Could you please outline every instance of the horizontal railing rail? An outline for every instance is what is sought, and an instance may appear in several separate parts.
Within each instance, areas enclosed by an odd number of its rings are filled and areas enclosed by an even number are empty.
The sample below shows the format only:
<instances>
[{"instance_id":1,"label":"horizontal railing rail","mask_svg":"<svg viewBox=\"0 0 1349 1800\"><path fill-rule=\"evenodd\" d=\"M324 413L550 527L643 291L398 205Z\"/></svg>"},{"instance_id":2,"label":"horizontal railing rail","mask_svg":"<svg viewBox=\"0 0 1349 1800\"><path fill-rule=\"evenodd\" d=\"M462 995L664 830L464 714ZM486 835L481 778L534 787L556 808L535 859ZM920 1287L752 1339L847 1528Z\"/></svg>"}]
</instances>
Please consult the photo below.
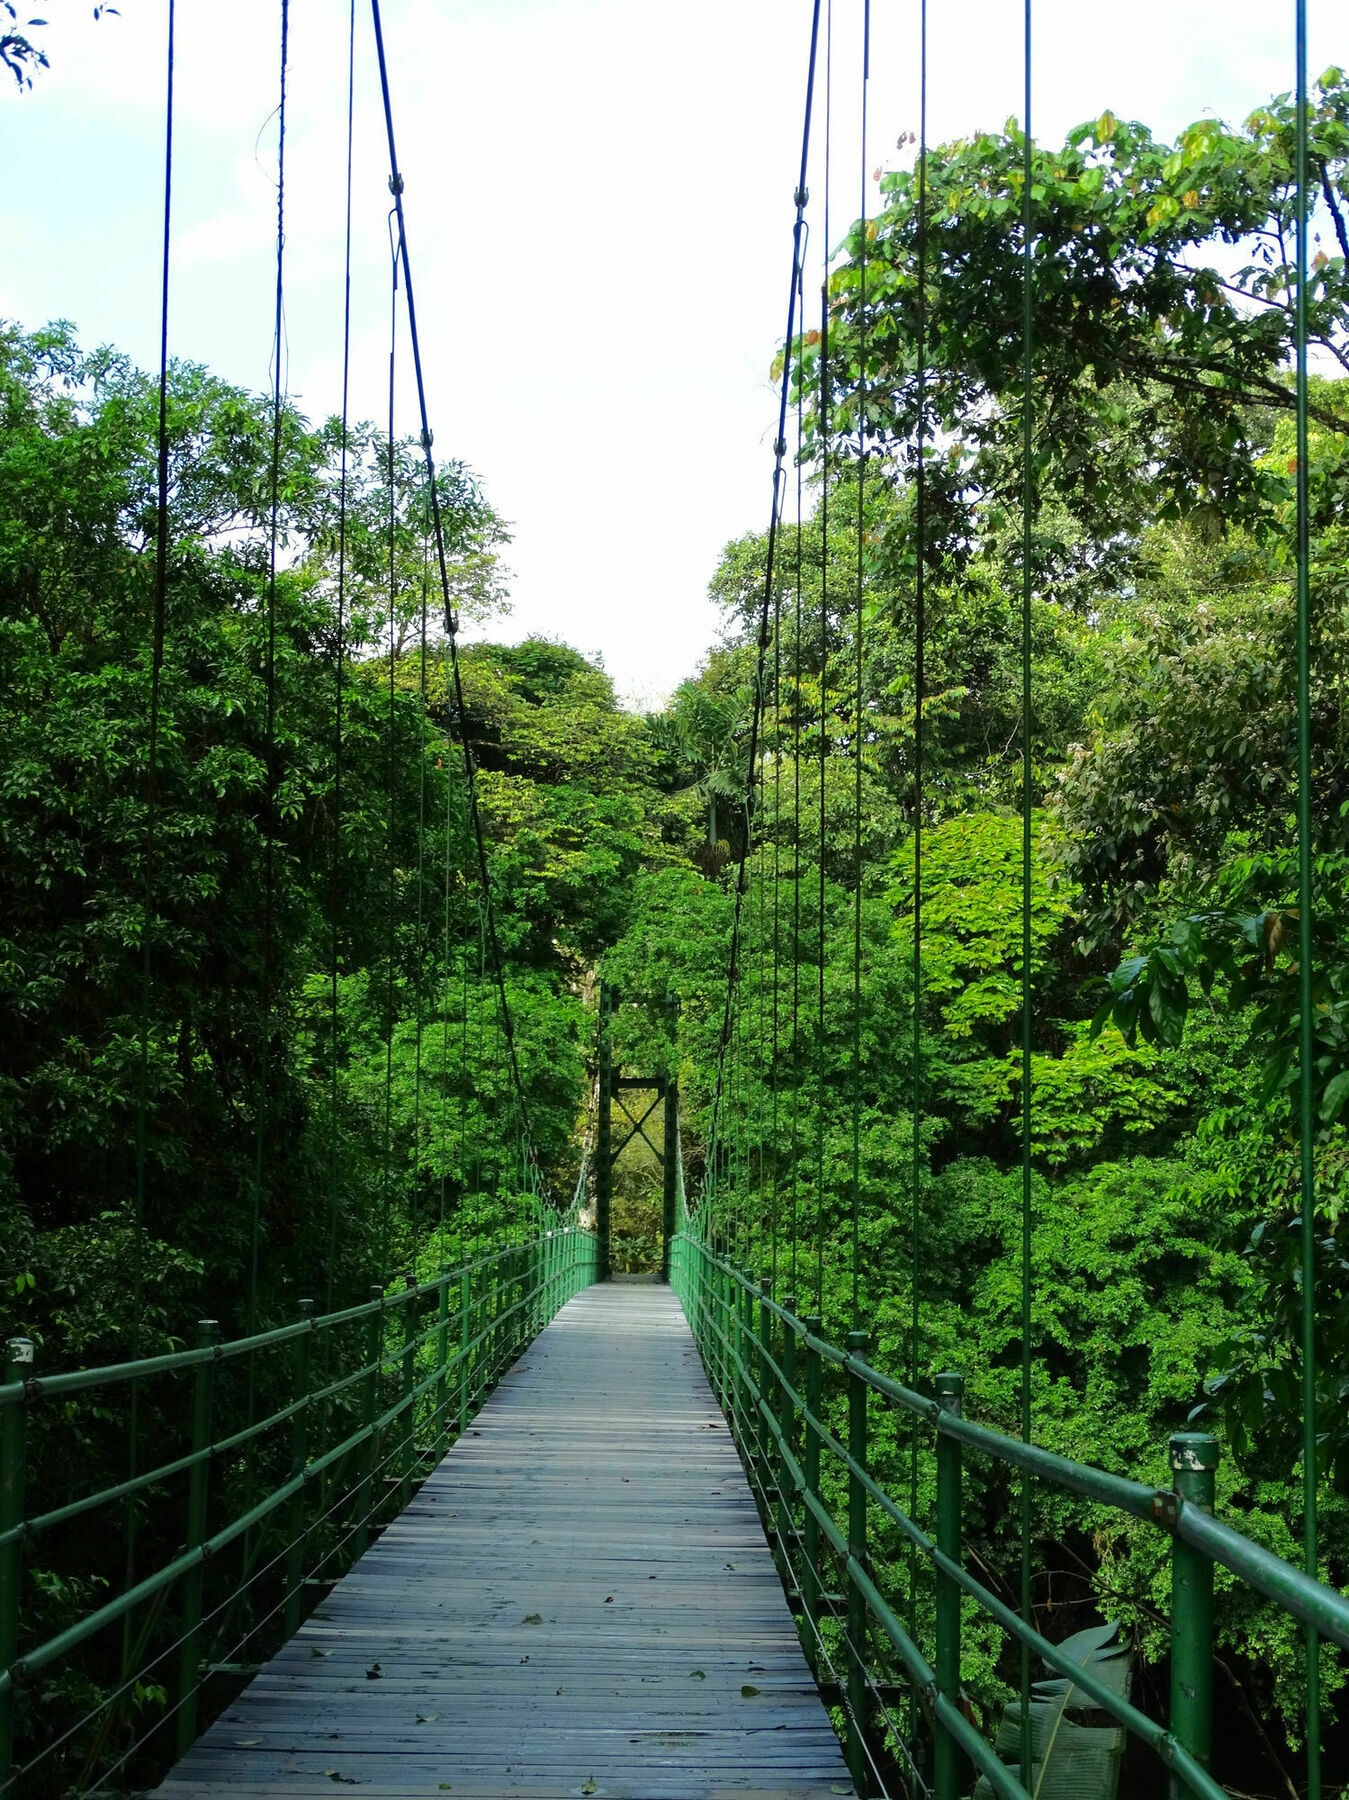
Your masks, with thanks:
<instances>
[{"instance_id":1,"label":"horizontal railing rail","mask_svg":"<svg viewBox=\"0 0 1349 1800\"><path fill-rule=\"evenodd\" d=\"M886 1756L918 1775L911 1735L896 1728L877 1661L897 1659L926 1723L937 1800L959 1800L966 1758L1002 1800L1029 1800L1019 1768L1004 1761L969 1721L961 1688L962 1596L974 1602L1011 1640L1079 1687L1095 1706L1155 1755L1169 1772L1173 1795L1225 1800L1211 1772L1214 1566L1220 1565L1325 1638L1349 1649L1349 1599L1272 1554L1212 1513L1217 1440L1200 1433L1178 1433L1169 1444L1175 1487L1161 1490L1053 1453L963 1417L961 1376L938 1375L933 1398L899 1383L865 1360L865 1334L850 1333L846 1349L826 1341L818 1318L805 1318L700 1238L695 1228L680 1232L673 1261L673 1282L758 1497L785 1583L798 1607L804 1646L820 1679L833 1675L836 1649L845 1665L841 1678L827 1683L842 1710L845 1750L858 1791L886 1790ZM965 1567L962 1558L962 1453L966 1450L1147 1523L1172 1540L1171 1720L1162 1725L1044 1636ZM871 1397L931 1428L936 1464L936 1534L931 1537L875 1479L867 1465ZM900 1614L906 1606L883 1593L870 1554L868 1514L873 1508L932 1570L934 1587L933 1657L929 1663ZM846 1391L846 1431L832 1430L825 1417L823 1373L835 1369ZM846 1525L834 1517L829 1489L846 1496ZM825 1557L830 1554L842 1594L829 1595ZM873 1625L889 1655L877 1660L868 1649Z\"/></svg>"},{"instance_id":2,"label":"horizontal railing rail","mask_svg":"<svg viewBox=\"0 0 1349 1800\"><path fill-rule=\"evenodd\" d=\"M0 1393L0 1794L7 1800L135 1785L191 1746L210 1700L227 1701L232 1687L299 1626L312 1600L360 1556L469 1421L496 1381L565 1301L596 1278L595 1236L564 1221L525 1242L505 1245L347 1308L317 1316L304 1301L297 1321L221 1343L214 1321L200 1321L196 1346L163 1355L46 1376L37 1369L29 1341L11 1338ZM78 1483L81 1434L106 1440L110 1423L129 1431L128 1475L93 1492L61 1492ZM88 1525L111 1510L111 1526L98 1541L114 1550L91 1560ZM42 1634L29 1624L35 1612L77 1614ZM58 1587L78 1602L64 1609L49 1604ZM151 1442L159 1452L151 1467L139 1467Z\"/></svg>"}]
</instances>

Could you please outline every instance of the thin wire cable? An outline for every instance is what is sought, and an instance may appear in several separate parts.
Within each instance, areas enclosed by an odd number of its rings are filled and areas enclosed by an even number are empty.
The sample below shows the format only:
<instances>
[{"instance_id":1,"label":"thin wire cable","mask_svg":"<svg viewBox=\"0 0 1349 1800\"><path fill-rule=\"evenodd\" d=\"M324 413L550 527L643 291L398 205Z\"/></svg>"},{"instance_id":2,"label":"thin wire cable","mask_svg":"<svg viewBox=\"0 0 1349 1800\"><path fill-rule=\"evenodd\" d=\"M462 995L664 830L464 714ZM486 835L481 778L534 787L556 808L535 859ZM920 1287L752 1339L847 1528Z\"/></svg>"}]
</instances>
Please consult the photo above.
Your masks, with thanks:
<instances>
[{"instance_id":1,"label":"thin wire cable","mask_svg":"<svg viewBox=\"0 0 1349 1800\"><path fill-rule=\"evenodd\" d=\"M477 792L475 764L469 742L457 644L458 622L451 596L443 521L430 429L403 203L404 181L398 166L390 90L379 0L371 1L390 166L390 188L395 202L409 330L421 426L421 441L427 477L438 571L450 655L454 712L461 725L460 736L470 817L475 844L492 963L510 1072L532 1169L538 1166L507 993Z\"/></svg>"},{"instance_id":2,"label":"thin wire cable","mask_svg":"<svg viewBox=\"0 0 1349 1800\"><path fill-rule=\"evenodd\" d=\"M330 949L330 1203L324 1310L333 1310L339 1200L339 1122L341 839L343 796L343 747L345 684L345 613L346 599L349 450L348 441L351 345L351 272L354 117L355 0L350 0L348 28L348 79L344 255L341 442L339 494L337 612L335 654L334 782L330 887L331 934Z\"/></svg>"},{"instance_id":3,"label":"thin wire cable","mask_svg":"<svg viewBox=\"0 0 1349 1800\"><path fill-rule=\"evenodd\" d=\"M827 951L826 877L826 784L828 741L829 581L829 519L831 408L829 361L829 293L832 121L832 0L828 0L826 11L824 187L824 261L821 294L821 333L819 367L819 404L821 439L821 509L820 681L818 775L817 931L819 952L816 1035L817 1086L815 1246L815 1311L823 1316L825 1209L826 1095L826 973Z\"/></svg>"},{"instance_id":4,"label":"thin wire cable","mask_svg":"<svg viewBox=\"0 0 1349 1800\"><path fill-rule=\"evenodd\" d=\"M796 507L796 546L794 616L792 733L793 785L792 1001L791 1006L792 1086L790 1225L791 1237L790 1260L792 1294L798 1294L799 1185L801 1074L800 1001L801 950L801 755L803 567L804 369L797 386ZM803 324L805 316L804 268L798 270L798 304Z\"/></svg>"},{"instance_id":5,"label":"thin wire cable","mask_svg":"<svg viewBox=\"0 0 1349 1800\"><path fill-rule=\"evenodd\" d=\"M1021 629L1022 835L1021 1160L1020 1419L1022 1440L1031 1442L1032 1277L1032 1019L1033 997L1032 954L1032 680L1031 655L1033 510L1035 501L1032 426L1032 388L1034 368L1033 301L1032 0L1024 0L1024 116L1022 186L1022 304L1022 608ZM1027 1472L1020 1481L1020 1606L1025 1624L1033 1624L1031 1593L1031 1477ZM1031 1662L1029 1643L1020 1644L1020 1760L1022 1785L1030 1787L1032 1764L1030 1704Z\"/></svg>"},{"instance_id":6,"label":"thin wire cable","mask_svg":"<svg viewBox=\"0 0 1349 1800\"><path fill-rule=\"evenodd\" d=\"M396 1007L396 832L397 806L396 692L397 512L395 421L396 387L397 304L399 272L398 217L393 210L389 216L391 259L387 412L388 536L388 665L386 883L386 947L387 981L385 1029L385 1065L381 1221L379 1279L383 1284L390 1279L389 1255L392 1202L392 1127L393 1049Z\"/></svg>"},{"instance_id":7,"label":"thin wire cable","mask_svg":"<svg viewBox=\"0 0 1349 1800\"><path fill-rule=\"evenodd\" d=\"M148 1141L150 1009L153 980L153 918L159 801L158 763L168 584L170 455L168 420L169 339L176 4L169 0L165 70L165 137L160 308L160 354L157 429L157 502L151 656L144 783L144 828L141 945L140 1030L136 1123L133 1231L136 1250L133 1261L131 1356L136 1359L141 1351ZM139 1382L132 1382L129 1398L128 1437L128 1480L137 1476L139 1463ZM134 1579L138 1513L129 1499L124 1521L125 1585L129 1589ZM130 1618L123 1632L124 1662L130 1647Z\"/></svg>"},{"instance_id":8,"label":"thin wire cable","mask_svg":"<svg viewBox=\"0 0 1349 1800\"><path fill-rule=\"evenodd\" d=\"M273 342L272 438L269 477L269 537L265 616L266 620L264 758L265 781L262 822L263 875L262 984L248 1303L249 1331L256 1329L261 1227L270 1120L270 1073L275 951L276 711L276 612L283 404L285 197L289 0L282 0L279 80L275 288ZM249 1405L252 1401L252 1359L249 1363Z\"/></svg>"},{"instance_id":9,"label":"thin wire cable","mask_svg":"<svg viewBox=\"0 0 1349 1800\"><path fill-rule=\"evenodd\" d=\"M863 867L863 744L865 732L864 691L864 598L865 494L868 453L867 436L867 172L868 95L870 51L870 0L863 0L863 64L861 98L861 207L859 316L860 320L856 553L854 801L854 901L853 912L851 1154L851 1304L854 1327L861 1328L859 1294L861 1086L862 911Z\"/></svg>"},{"instance_id":10,"label":"thin wire cable","mask_svg":"<svg viewBox=\"0 0 1349 1800\"><path fill-rule=\"evenodd\" d=\"M1315 1251L1316 1203L1313 1074L1314 1069L1312 767L1310 686L1311 663L1310 526L1308 412L1308 240L1311 197L1308 176L1308 105L1306 0L1295 0L1296 118L1295 168L1296 190L1296 542L1298 925L1299 1064L1298 1119L1300 1160L1301 1376L1304 1570L1312 1580L1318 1575L1317 1416L1315 1319ZM1313 1626L1306 1630L1307 1800L1319 1800L1321 1780L1319 1638Z\"/></svg>"},{"instance_id":11,"label":"thin wire cable","mask_svg":"<svg viewBox=\"0 0 1349 1800\"><path fill-rule=\"evenodd\" d=\"M423 1069L424 980L426 956L424 905L425 865L428 696L427 652L428 640L429 544L424 534L420 613L417 868L417 895L415 925L415 1004L413 1142L411 1203L414 1209L414 1268L426 1210L420 1205L422 1164L421 1119Z\"/></svg>"},{"instance_id":12,"label":"thin wire cable","mask_svg":"<svg viewBox=\"0 0 1349 1800\"><path fill-rule=\"evenodd\" d=\"M918 457L915 475L915 561L914 662L915 678L913 813L914 866L913 951L911 1232L909 1386L916 1390L920 1367L923 1165L921 1128L925 1095L921 1029L923 985L923 912L924 744L923 711L926 694L926 462L927 348L927 0L919 0L919 98L916 359L916 430ZM910 1429L910 1517L917 1518L919 1477L919 1433L915 1422ZM918 1564L916 1546L909 1544L910 1632L917 1618Z\"/></svg>"},{"instance_id":13,"label":"thin wire cable","mask_svg":"<svg viewBox=\"0 0 1349 1800\"><path fill-rule=\"evenodd\" d=\"M748 749L745 805L747 832L738 861L725 1003L718 1052L709 1141L709 1158L714 1160L740 944L743 905L751 847L749 831L752 816L758 754L777 544L782 507L783 465L786 449L786 423L796 324L796 300L804 238L804 215L809 193L806 186L820 18L820 0L813 5L799 175L794 197L793 257L774 455L773 485L762 600L760 604L754 694Z\"/></svg>"}]
</instances>

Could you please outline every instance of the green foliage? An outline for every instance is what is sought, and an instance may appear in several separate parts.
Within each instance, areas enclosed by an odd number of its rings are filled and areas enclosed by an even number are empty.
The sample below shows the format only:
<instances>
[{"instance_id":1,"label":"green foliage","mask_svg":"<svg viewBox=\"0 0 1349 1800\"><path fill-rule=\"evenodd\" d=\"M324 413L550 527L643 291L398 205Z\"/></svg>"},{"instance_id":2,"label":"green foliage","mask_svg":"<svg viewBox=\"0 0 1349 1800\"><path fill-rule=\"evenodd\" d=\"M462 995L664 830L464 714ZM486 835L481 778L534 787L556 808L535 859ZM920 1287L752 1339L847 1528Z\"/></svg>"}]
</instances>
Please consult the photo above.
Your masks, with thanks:
<instances>
[{"instance_id":1,"label":"green foliage","mask_svg":"<svg viewBox=\"0 0 1349 1800\"><path fill-rule=\"evenodd\" d=\"M1113 1800L1118 1788L1126 1732L1121 1726L1084 1723L1078 1715L1098 1710L1094 1699L1067 1677L1056 1674L1033 1682L1029 1711L1032 1800ZM1110 1623L1072 1634L1058 1646L1062 1654L1092 1674L1120 1699L1128 1699L1131 1656L1129 1647L1119 1641L1119 1625ZM1005 1706L994 1746L1004 1761L1019 1769L1023 1745L1022 1709L1019 1698ZM973 1789L977 1800L991 1800L993 1789L982 1776Z\"/></svg>"}]
</instances>

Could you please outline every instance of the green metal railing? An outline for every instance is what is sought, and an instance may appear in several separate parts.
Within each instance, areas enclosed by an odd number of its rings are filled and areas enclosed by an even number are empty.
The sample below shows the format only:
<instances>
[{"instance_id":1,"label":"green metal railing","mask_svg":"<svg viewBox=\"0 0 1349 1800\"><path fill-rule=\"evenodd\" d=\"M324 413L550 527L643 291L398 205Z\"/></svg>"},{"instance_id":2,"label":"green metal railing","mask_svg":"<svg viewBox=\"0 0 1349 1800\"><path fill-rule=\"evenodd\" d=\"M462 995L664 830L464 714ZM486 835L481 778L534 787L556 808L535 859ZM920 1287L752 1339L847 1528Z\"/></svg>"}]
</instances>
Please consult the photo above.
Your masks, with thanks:
<instances>
[{"instance_id":1,"label":"green metal railing","mask_svg":"<svg viewBox=\"0 0 1349 1800\"><path fill-rule=\"evenodd\" d=\"M1022 1772L1001 1759L966 1716L961 1687L962 1600L969 1599L1011 1637L1081 1689L1097 1707L1155 1754L1168 1770L1173 1799L1226 1800L1211 1774L1214 1568L1219 1564L1327 1640L1349 1649L1349 1600L1268 1552L1213 1515L1217 1440L1205 1434L1179 1433L1169 1441L1174 1488L1159 1490L1062 1457L964 1418L960 1374L937 1375L930 1398L891 1379L865 1361L866 1334L850 1332L845 1349L824 1341L818 1317L798 1318L792 1298L779 1305L767 1279L757 1282L686 1229L676 1239L671 1278L757 1494L784 1580L799 1610L803 1643L819 1677L827 1645L840 1649L843 1671L832 1696L842 1708L848 1765L860 1793L885 1789L876 1720L889 1716L886 1669L899 1665L908 1694L922 1711L931 1745L931 1785L939 1800L955 1800L968 1789L967 1762L1003 1800L1029 1800ZM1047 1639L965 1567L962 1558L962 1478L966 1450L1149 1524L1170 1537L1172 1576L1170 1720L1163 1726ZM868 1464L870 1413L875 1403L897 1410L935 1435L936 1536L931 1538L871 1475ZM869 1549L869 1521L876 1514L894 1528L933 1572L935 1613L933 1662L928 1663L904 1617L908 1601L882 1592ZM842 1436L826 1423L826 1372L847 1392ZM829 1495L846 1498L846 1521L837 1519ZM912 1757L911 1732L892 1755ZM840 1591L830 1594L825 1569L832 1569Z\"/></svg>"},{"instance_id":2,"label":"green metal railing","mask_svg":"<svg viewBox=\"0 0 1349 1800\"><path fill-rule=\"evenodd\" d=\"M200 1321L195 1348L105 1367L41 1375L28 1339L10 1339L0 1396L0 1796L86 1792L116 1778L125 1787L191 1746L211 1701L226 1702L238 1681L298 1627L316 1597L359 1557L467 1424L496 1381L566 1300L596 1279L596 1238L566 1222L523 1243L509 1244L391 1292L375 1287L365 1303L318 1316L304 1300L294 1323L222 1344L215 1321ZM78 1491L86 1448L130 1429L133 1447L127 1479L93 1492ZM51 1612L74 1615L39 1642L24 1621L40 1584ZM155 1445L153 1466L137 1467L146 1443Z\"/></svg>"}]
</instances>

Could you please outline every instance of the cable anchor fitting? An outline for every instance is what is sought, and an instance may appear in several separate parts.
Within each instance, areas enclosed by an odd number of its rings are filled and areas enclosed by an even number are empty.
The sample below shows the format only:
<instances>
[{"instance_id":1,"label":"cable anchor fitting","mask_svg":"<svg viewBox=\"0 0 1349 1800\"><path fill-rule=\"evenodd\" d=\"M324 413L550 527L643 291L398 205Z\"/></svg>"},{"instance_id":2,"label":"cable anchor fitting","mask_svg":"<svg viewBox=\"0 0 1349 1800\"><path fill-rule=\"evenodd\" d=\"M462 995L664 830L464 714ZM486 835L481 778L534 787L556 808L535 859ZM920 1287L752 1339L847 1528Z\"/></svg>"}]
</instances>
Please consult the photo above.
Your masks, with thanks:
<instances>
[{"instance_id":1,"label":"cable anchor fitting","mask_svg":"<svg viewBox=\"0 0 1349 1800\"><path fill-rule=\"evenodd\" d=\"M809 201L809 189L801 185L794 192L794 203L798 210L803 210Z\"/></svg>"},{"instance_id":2,"label":"cable anchor fitting","mask_svg":"<svg viewBox=\"0 0 1349 1800\"><path fill-rule=\"evenodd\" d=\"M401 196L404 191L404 177L396 171L389 178L388 184L390 193L396 196Z\"/></svg>"}]
</instances>

